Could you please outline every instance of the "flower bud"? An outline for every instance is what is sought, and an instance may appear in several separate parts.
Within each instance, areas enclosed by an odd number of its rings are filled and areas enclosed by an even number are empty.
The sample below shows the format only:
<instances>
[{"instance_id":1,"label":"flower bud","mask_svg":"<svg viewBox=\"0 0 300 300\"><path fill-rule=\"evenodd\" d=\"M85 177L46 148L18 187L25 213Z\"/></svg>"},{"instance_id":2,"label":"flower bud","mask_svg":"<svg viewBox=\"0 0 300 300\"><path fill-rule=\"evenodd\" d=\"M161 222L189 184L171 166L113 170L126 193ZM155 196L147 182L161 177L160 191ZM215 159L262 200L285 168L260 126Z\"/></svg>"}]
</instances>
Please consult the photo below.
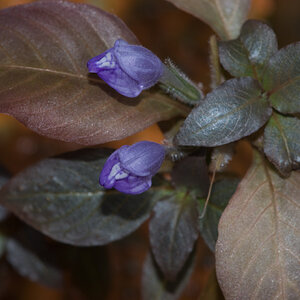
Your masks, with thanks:
<instances>
[{"instance_id":1,"label":"flower bud","mask_svg":"<svg viewBox=\"0 0 300 300\"><path fill-rule=\"evenodd\" d=\"M102 79L119 93L128 97L135 97L139 95L143 89L147 89L154 85L163 74L163 65L159 58L149 50L139 45L131 45L121 39L119 39L115 42L114 47L95 57L88 61L87 66L90 73L96 73Z\"/></svg>"},{"instance_id":2,"label":"flower bud","mask_svg":"<svg viewBox=\"0 0 300 300\"><path fill-rule=\"evenodd\" d=\"M165 157L165 150L163 146L154 142L142 141L130 146L123 146L112 153L106 162L101 172L99 181L102 186L108 189L114 188L124 193L131 194L138 194L142 193L150 188L152 183L151 181L152 177L157 173Z\"/></svg>"}]
</instances>

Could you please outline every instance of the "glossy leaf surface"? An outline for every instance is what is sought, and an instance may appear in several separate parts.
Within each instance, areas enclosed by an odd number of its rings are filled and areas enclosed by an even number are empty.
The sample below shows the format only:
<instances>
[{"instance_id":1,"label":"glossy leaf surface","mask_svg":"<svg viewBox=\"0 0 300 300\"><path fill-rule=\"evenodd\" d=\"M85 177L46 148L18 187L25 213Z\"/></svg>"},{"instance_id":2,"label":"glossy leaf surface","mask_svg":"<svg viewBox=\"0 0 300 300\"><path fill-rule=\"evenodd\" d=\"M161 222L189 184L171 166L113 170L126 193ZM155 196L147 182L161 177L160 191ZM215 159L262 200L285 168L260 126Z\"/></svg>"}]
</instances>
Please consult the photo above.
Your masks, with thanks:
<instances>
[{"instance_id":1,"label":"glossy leaf surface","mask_svg":"<svg viewBox=\"0 0 300 300\"><path fill-rule=\"evenodd\" d=\"M137 40L123 22L116 17L92 6L57 0L59 1L38 1L32 4L17 6L2 10L0 16L0 112L10 114L31 129L42 135L65 141L89 145L102 143L123 138L139 131L160 120L171 118L179 113L178 106L183 107L177 103L164 96L147 92L135 99L131 99L121 96L95 75L88 74L86 65L88 60L112 47L116 39L121 38L129 43L138 44Z\"/></svg>"},{"instance_id":2,"label":"glossy leaf surface","mask_svg":"<svg viewBox=\"0 0 300 300\"><path fill-rule=\"evenodd\" d=\"M239 185L236 192L223 213L219 226L219 236L216 247L216 264L218 280L226 299L255 299L259 300L270 299L299 299L300 273L299 263L300 251L300 236L299 232L300 220L300 173L294 171L289 178L285 179L279 176L277 172L271 168L269 163L260 156L257 153L252 166Z\"/></svg>"},{"instance_id":3,"label":"glossy leaf surface","mask_svg":"<svg viewBox=\"0 0 300 300\"><path fill-rule=\"evenodd\" d=\"M218 181L214 183L209 201L206 212L203 218L199 219L199 229L202 236L204 240L210 249L214 252L215 250L215 246L218 236L218 228L219 220L231 197L236 190L237 185L239 181L237 178L229 178ZM205 199L200 199L199 201L200 211L202 211L205 203Z\"/></svg>"},{"instance_id":4,"label":"glossy leaf surface","mask_svg":"<svg viewBox=\"0 0 300 300\"><path fill-rule=\"evenodd\" d=\"M137 196L123 194L113 190L107 192L98 184L99 174L110 152L106 150L95 149L74 152L61 157L46 159L20 173L9 182L0 195L1 203L23 220L40 231L56 240L66 243L85 246L106 244L112 241L122 238L138 228L148 217L153 205L156 192L152 190Z\"/></svg>"},{"instance_id":5,"label":"glossy leaf surface","mask_svg":"<svg viewBox=\"0 0 300 300\"><path fill-rule=\"evenodd\" d=\"M189 116L188 116L176 137L176 142L182 146L207 146L209 147L223 145L240 139L258 130L270 117L272 110L269 106L266 97L263 95L258 83L250 77L235 79L227 81L207 95L205 99L200 105L193 109Z\"/></svg>"},{"instance_id":6,"label":"glossy leaf surface","mask_svg":"<svg viewBox=\"0 0 300 300\"><path fill-rule=\"evenodd\" d=\"M195 242L198 237L198 215L197 204L194 200L189 198L185 193L178 193L178 195L173 195L157 203L154 208L154 217L151 218L149 227L151 248L155 258L166 279L174 280L182 268L193 248Z\"/></svg>"},{"instance_id":7,"label":"glossy leaf surface","mask_svg":"<svg viewBox=\"0 0 300 300\"><path fill-rule=\"evenodd\" d=\"M250 76L258 79L262 79L266 64L272 55L278 50L277 39L275 34L271 28L265 24L261 22L253 20L249 20L242 27L240 36L237 39L229 41L219 41L219 53L221 62L224 68L232 75L236 77L241 77Z\"/></svg>"},{"instance_id":8,"label":"glossy leaf surface","mask_svg":"<svg viewBox=\"0 0 300 300\"><path fill-rule=\"evenodd\" d=\"M274 112L265 129L264 134L264 151L268 158L276 167L283 175L287 175L294 169L298 169L300 166L300 120L295 117L284 116Z\"/></svg>"},{"instance_id":9,"label":"glossy leaf surface","mask_svg":"<svg viewBox=\"0 0 300 300\"><path fill-rule=\"evenodd\" d=\"M221 39L226 40L235 38L238 36L240 29L242 25L246 19L250 6L251 0L183 0L167 0L175 5L179 8L193 15L207 23L221 38Z\"/></svg>"},{"instance_id":10,"label":"glossy leaf surface","mask_svg":"<svg viewBox=\"0 0 300 300\"><path fill-rule=\"evenodd\" d=\"M270 60L266 68L263 84L264 88L270 93L270 102L275 109L283 113L300 113L300 95L299 91L300 79L300 42L297 43L288 45L288 46L279 50Z\"/></svg>"}]
</instances>

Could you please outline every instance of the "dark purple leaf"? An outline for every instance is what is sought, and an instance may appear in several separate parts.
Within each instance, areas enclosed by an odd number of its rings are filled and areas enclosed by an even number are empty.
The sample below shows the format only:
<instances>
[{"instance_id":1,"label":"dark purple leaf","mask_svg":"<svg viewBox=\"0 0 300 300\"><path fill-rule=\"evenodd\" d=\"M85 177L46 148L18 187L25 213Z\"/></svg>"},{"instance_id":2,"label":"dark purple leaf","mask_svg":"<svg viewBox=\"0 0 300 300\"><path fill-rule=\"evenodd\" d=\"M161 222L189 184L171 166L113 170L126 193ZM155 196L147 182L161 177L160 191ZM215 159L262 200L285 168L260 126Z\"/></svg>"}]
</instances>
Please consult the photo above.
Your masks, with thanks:
<instances>
[{"instance_id":1,"label":"dark purple leaf","mask_svg":"<svg viewBox=\"0 0 300 300\"><path fill-rule=\"evenodd\" d=\"M175 281L168 281L163 275L151 254L149 253L145 261L143 270L142 285L142 290L143 300L175 300L179 298L185 287L191 275L195 265L195 252L192 252L190 256L182 270Z\"/></svg>"},{"instance_id":2,"label":"dark purple leaf","mask_svg":"<svg viewBox=\"0 0 300 300\"><path fill-rule=\"evenodd\" d=\"M160 194L158 189L152 189L140 195L126 195L116 191L106 191L98 183L100 173L107 158L111 151L100 149L93 149L74 152L60 157L46 159L20 173L9 182L2 190L0 196L0 203L33 227L56 240L70 244L86 246L95 245L102 245L121 238L129 234L135 230L147 219L154 204L156 195Z\"/></svg>"},{"instance_id":3,"label":"dark purple leaf","mask_svg":"<svg viewBox=\"0 0 300 300\"><path fill-rule=\"evenodd\" d=\"M266 96L263 93L260 86L257 81L249 77L233 79L227 81L208 94L203 102L193 109L176 136L176 142L182 146L205 146L209 147L223 145L240 139L253 133L263 126L271 116L272 110L268 103Z\"/></svg>"},{"instance_id":4,"label":"dark purple leaf","mask_svg":"<svg viewBox=\"0 0 300 300\"><path fill-rule=\"evenodd\" d=\"M267 25L261 22L254 20L248 20L243 26L240 35L237 39L228 41L221 41L218 43L219 47L220 60L224 68L232 75L236 77L241 77L250 76L257 79L261 79L265 70L265 67L271 56L277 52L278 48L276 36L273 30Z\"/></svg>"},{"instance_id":5,"label":"dark purple leaf","mask_svg":"<svg viewBox=\"0 0 300 300\"><path fill-rule=\"evenodd\" d=\"M182 268L193 248L195 242L198 237L198 217L197 202L185 193L178 192L178 194L170 196L156 204L154 208L155 213L150 222L150 240L151 246L155 259L157 262L165 277L170 280L174 280Z\"/></svg>"},{"instance_id":6,"label":"dark purple leaf","mask_svg":"<svg viewBox=\"0 0 300 300\"><path fill-rule=\"evenodd\" d=\"M170 118L180 113L179 108L180 104L162 95L146 92L136 99L131 99L121 96L94 74L89 74L86 65L89 59L112 47L116 39L121 38L130 43L137 44L137 40L123 22L116 17L92 6L59 1L40 1L30 4L13 7L0 11L0 112L10 114L31 129L45 136L65 141L88 145L102 143L123 138L139 131L158 121Z\"/></svg>"},{"instance_id":7,"label":"dark purple leaf","mask_svg":"<svg viewBox=\"0 0 300 300\"><path fill-rule=\"evenodd\" d=\"M293 169L299 169L300 165L300 121L298 118L289 116L284 116L277 113L273 112L273 115L269 121L264 131L264 151L269 160L270 160L283 175L289 175Z\"/></svg>"}]
</instances>

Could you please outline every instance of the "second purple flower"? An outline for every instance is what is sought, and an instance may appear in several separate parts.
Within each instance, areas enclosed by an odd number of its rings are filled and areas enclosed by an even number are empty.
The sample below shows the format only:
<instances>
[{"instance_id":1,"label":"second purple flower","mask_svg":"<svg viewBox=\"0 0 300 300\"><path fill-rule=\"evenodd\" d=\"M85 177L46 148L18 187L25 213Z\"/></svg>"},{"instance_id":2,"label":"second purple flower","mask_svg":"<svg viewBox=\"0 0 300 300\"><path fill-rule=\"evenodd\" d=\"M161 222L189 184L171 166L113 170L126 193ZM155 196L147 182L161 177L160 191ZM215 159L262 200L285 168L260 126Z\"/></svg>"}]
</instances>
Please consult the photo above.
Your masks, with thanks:
<instances>
[{"instance_id":1,"label":"second purple flower","mask_svg":"<svg viewBox=\"0 0 300 300\"><path fill-rule=\"evenodd\" d=\"M95 73L108 84L118 92L123 95L129 97L135 97L139 95L143 89L147 89L156 84L163 73L163 65L160 59L149 50L139 45L131 45L119 38L115 43L113 48L109 49L103 53L89 60L87 65L90 73Z\"/></svg>"},{"instance_id":2,"label":"second purple flower","mask_svg":"<svg viewBox=\"0 0 300 300\"><path fill-rule=\"evenodd\" d=\"M154 142L142 141L130 146L123 146L112 153L104 165L104 166L100 175L100 185L108 189L114 188L121 192L129 194L138 194L142 193L150 188L152 183L152 178L158 171L165 157L165 150L163 146Z\"/></svg>"}]
</instances>

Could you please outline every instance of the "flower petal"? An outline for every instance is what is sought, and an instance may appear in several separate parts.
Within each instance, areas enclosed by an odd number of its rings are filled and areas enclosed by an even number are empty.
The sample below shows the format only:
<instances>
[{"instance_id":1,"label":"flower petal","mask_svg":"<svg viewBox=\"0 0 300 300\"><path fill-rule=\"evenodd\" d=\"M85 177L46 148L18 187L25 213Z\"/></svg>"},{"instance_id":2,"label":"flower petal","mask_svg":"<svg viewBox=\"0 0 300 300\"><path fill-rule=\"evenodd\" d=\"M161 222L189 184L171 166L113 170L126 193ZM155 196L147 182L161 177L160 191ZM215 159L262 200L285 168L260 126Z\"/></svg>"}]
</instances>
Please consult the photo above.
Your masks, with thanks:
<instances>
[{"instance_id":1,"label":"flower petal","mask_svg":"<svg viewBox=\"0 0 300 300\"><path fill-rule=\"evenodd\" d=\"M147 89L157 83L163 72L163 65L160 59L154 54L149 50L141 46L137 45L131 45L120 39L115 42L114 49L114 53L120 67L126 74L135 80L140 84L143 89Z\"/></svg>"},{"instance_id":2,"label":"flower petal","mask_svg":"<svg viewBox=\"0 0 300 300\"><path fill-rule=\"evenodd\" d=\"M100 70L97 74L98 76L119 93L127 97L137 97L141 92L143 90L141 86L133 79L120 69L121 68L117 65L114 69L106 69Z\"/></svg>"},{"instance_id":3,"label":"flower petal","mask_svg":"<svg viewBox=\"0 0 300 300\"><path fill-rule=\"evenodd\" d=\"M165 155L165 150L163 146L157 143L146 141L142 141L126 148L120 148L119 155L119 159L123 168L130 173L137 176L153 176L159 169L164 159Z\"/></svg>"},{"instance_id":4,"label":"flower petal","mask_svg":"<svg viewBox=\"0 0 300 300\"><path fill-rule=\"evenodd\" d=\"M117 180L115 183L114 188L121 192L128 194L140 194L144 192L150 188L152 184L151 180L151 176L144 177L134 176L129 176L128 178L120 180Z\"/></svg>"},{"instance_id":5,"label":"flower petal","mask_svg":"<svg viewBox=\"0 0 300 300\"><path fill-rule=\"evenodd\" d=\"M113 187L116 180L115 178L116 176L119 172L114 172L117 174L112 174L113 170L114 167L119 164L120 166L119 156L119 152L121 149L129 147L130 146L122 146L122 147L113 152L109 157L105 163L102 170L100 175L99 180L100 185L108 189L112 188Z\"/></svg>"}]
</instances>

